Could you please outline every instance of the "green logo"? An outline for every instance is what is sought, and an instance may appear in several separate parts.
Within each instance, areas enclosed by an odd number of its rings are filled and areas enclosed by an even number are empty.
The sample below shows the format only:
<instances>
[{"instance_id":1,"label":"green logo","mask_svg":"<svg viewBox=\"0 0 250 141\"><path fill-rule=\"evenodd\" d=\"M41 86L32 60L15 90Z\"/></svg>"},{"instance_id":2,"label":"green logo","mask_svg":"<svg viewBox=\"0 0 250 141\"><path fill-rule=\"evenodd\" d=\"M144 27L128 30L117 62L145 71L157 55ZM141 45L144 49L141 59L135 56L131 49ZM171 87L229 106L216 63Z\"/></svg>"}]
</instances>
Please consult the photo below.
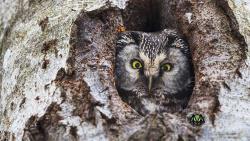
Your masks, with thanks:
<instances>
[{"instance_id":1,"label":"green logo","mask_svg":"<svg viewBox=\"0 0 250 141\"><path fill-rule=\"evenodd\" d=\"M201 114L192 114L189 118L190 125L191 124L194 126L200 126L205 123L205 117Z\"/></svg>"}]
</instances>

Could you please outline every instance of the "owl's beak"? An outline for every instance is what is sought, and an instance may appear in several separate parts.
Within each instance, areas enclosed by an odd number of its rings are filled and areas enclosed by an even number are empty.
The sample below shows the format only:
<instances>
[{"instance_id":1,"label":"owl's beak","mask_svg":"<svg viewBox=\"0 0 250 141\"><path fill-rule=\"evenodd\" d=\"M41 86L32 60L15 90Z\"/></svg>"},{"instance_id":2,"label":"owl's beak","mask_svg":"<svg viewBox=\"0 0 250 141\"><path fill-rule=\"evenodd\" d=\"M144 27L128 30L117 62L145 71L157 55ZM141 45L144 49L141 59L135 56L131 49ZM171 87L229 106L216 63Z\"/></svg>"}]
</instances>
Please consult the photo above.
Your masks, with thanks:
<instances>
[{"instance_id":1,"label":"owl's beak","mask_svg":"<svg viewBox=\"0 0 250 141\"><path fill-rule=\"evenodd\" d=\"M150 76L148 80L148 84L149 92L151 91L152 85L152 76Z\"/></svg>"}]
</instances>

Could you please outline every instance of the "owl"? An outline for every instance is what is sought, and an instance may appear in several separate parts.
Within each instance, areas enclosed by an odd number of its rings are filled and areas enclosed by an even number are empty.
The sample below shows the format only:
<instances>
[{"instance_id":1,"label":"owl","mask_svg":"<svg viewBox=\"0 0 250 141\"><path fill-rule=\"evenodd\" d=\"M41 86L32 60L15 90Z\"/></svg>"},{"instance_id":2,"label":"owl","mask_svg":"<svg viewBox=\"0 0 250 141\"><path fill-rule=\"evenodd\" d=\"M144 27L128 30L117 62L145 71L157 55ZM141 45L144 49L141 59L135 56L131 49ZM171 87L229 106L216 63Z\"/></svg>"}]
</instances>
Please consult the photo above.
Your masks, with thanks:
<instances>
[{"instance_id":1,"label":"owl","mask_svg":"<svg viewBox=\"0 0 250 141\"><path fill-rule=\"evenodd\" d=\"M194 74L193 76L191 56L188 45L178 34L175 30L167 29L157 32L148 33L137 31L127 31L120 34L117 39L116 56L115 73L116 87L123 101L125 102L142 115L146 115L153 112L179 112L186 107L190 96L192 92Z\"/></svg>"}]
</instances>

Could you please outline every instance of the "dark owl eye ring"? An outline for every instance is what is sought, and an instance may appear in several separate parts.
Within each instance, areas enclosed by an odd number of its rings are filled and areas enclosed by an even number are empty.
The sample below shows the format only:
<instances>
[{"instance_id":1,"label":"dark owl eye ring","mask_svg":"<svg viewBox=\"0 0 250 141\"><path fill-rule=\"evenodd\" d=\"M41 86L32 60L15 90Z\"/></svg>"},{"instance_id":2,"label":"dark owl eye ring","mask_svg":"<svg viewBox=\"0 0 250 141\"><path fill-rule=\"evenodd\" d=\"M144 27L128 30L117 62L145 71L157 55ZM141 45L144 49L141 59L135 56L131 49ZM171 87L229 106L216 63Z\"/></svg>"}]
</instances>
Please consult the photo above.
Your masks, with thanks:
<instances>
[{"instance_id":1,"label":"dark owl eye ring","mask_svg":"<svg viewBox=\"0 0 250 141\"><path fill-rule=\"evenodd\" d=\"M166 63L162 65L161 64L161 69L166 72L170 72L172 70L173 66L174 65L170 63Z\"/></svg>"},{"instance_id":2,"label":"dark owl eye ring","mask_svg":"<svg viewBox=\"0 0 250 141\"><path fill-rule=\"evenodd\" d=\"M132 68L135 69L141 69L143 66L143 64L141 63L142 62L136 59L132 59L130 63Z\"/></svg>"}]
</instances>

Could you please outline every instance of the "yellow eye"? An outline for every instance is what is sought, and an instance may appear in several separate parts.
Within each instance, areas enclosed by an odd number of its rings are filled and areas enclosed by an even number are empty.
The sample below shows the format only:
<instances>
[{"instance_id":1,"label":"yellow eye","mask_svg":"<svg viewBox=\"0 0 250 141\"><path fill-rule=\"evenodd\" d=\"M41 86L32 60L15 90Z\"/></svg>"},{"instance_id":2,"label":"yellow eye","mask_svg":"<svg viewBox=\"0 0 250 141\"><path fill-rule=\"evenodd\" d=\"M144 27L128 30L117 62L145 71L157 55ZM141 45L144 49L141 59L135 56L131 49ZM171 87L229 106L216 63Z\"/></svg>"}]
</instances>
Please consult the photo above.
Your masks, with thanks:
<instances>
[{"instance_id":1,"label":"yellow eye","mask_svg":"<svg viewBox=\"0 0 250 141\"><path fill-rule=\"evenodd\" d=\"M171 65L173 64L167 63L165 64L164 64L161 66L162 70L167 72L171 71L173 66Z\"/></svg>"},{"instance_id":2,"label":"yellow eye","mask_svg":"<svg viewBox=\"0 0 250 141\"><path fill-rule=\"evenodd\" d=\"M139 69L143 67L142 63L138 60L135 59L131 61L131 65L133 69Z\"/></svg>"}]
</instances>

